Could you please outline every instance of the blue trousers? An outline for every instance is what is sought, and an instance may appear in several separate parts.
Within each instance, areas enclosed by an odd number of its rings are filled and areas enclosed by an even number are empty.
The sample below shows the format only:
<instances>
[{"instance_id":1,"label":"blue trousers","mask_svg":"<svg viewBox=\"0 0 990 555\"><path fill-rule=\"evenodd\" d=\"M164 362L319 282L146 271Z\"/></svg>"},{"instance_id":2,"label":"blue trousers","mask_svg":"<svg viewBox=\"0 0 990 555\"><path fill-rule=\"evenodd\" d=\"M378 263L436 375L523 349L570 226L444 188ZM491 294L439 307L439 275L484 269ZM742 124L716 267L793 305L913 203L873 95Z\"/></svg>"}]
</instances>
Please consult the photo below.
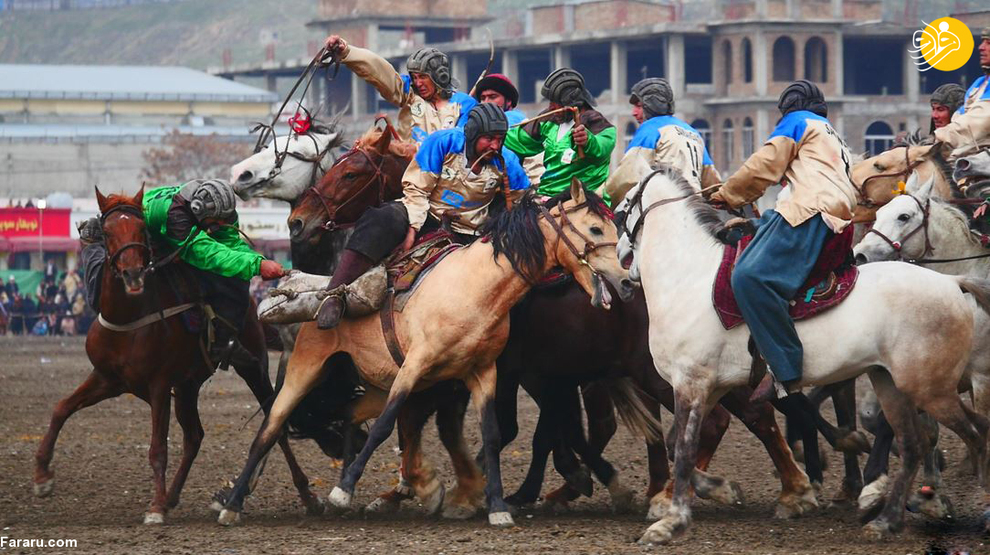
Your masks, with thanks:
<instances>
[{"instance_id":1,"label":"blue trousers","mask_svg":"<svg viewBox=\"0 0 990 555\"><path fill-rule=\"evenodd\" d=\"M818 214L794 228L779 214L770 209L759 221L757 233L736 264L731 280L731 286L742 315L760 352L777 379L783 382L800 379L802 375L803 348L788 311L790 301L795 297L810 274L827 240L833 233Z\"/></svg>"}]
</instances>

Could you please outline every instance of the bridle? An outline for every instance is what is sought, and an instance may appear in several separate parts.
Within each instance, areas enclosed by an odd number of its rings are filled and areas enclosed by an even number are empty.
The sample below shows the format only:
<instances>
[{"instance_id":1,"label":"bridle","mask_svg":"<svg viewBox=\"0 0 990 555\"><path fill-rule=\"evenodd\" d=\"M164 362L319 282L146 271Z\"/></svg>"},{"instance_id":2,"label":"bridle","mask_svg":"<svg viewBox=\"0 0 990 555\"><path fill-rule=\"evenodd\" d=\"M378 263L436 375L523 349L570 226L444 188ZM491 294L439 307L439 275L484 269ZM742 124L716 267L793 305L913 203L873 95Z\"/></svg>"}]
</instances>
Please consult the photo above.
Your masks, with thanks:
<instances>
[{"instance_id":1,"label":"bridle","mask_svg":"<svg viewBox=\"0 0 990 555\"><path fill-rule=\"evenodd\" d=\"M274 129L271 125L259 124L251 131L264 130L259 139L264 138L270 133L272 137L271 145L275 152L275 162L264 182L270 182L280 175L286 158L290 157L312 165L310 180L310 187L315 186L322 172L323 162L332 149L334 141L328 141L326 146L321 150L319 143L312 133L289 133L289 141L293 136L300 137L306 137L313 141L316 154L310 157L291 151L287 142L285 150L279 151ZM256 149L256 153L263 149Z\"/></svg>"},{"instance_id":2,"label":"bridle","mask_svg":"<svg viewBox=\"0 0 990 555\"><path fill-rule=\"evenodd\" d=\"M594 242L586 236L567 218L567 214L577 211L588 206L588 202L587 201L565 209L561 203L555 204L559 211L560 223L556 218L542 203L538 205L542 216L556 232L557 238L555 246L562 242L581 264L588 266L593 275L600 276L600 272L589 264L588 257L598 249L609 247L613 248L617 246L617 242ZM583 251L580 251L565 233L565 227L578 236L584 243Z\"/></svg>"},{"instance_id":3,"label":"bridle","mask_svg":"<svg viewBox=\"0 0 990 555\"><path fill-rule=\"evenodd\" d=\"M915 228L904 236L901 241L894 241L874 227L867 231L867 235L872 233L876 235L893 248L898 255L899 260L913 263L922 262L925 256L935 251L930 241L929 235L930 207L931 203L930 199L926 200L924 204L916 197L908 193L903 193L903 195L908 197L915 201L922 212L922 222ZM920 259L905 259L902 253L903 242L904 243L920 231L924 233L925 249L922 254Z\"/></svg>"},{"instance_id":4,"label":"bridle","mask_svg":"<svg viewBox=\"0 0 990 555\"><path fill-rule=\"evenodd\" d=\"M652 171L641 179L633 196L629 202L629 208L640 207L640 215L632 229L627 226L628 209L616 215L617 225L628 238L631 248L635 248L636 238L644 223L647 214L651 211L662 206L687 199L721 187L721 183L680 196L661 199L652 203L643 210L642 205L645 187L649 180L659 173L667 171L666 166Z\"/></svg>"},{"instance_id":5,"label":"bridle","mask_svg":"<svg viewBox=\"0 0 990 555\"><path fill-rule=\"evenodd\" d=\"M116 277L121 277L121 273L116 264L117 261L122 254L129 249L136 248L143 249L148 255L150 260L152 252L149 243L149 238L146 228L144 232L145 237L145 241L141 242L134 241L125 243L112 253L108 252L106 260L111 267ZM101 229L106 237L106 231L105 227L107 219L112 215L119 212L123 214L129 214L143 221L144 219L143 211L138 207L127 204L121 204L111 208L100 216ZM150 264L141 268L139 277L143 277L146 274L152 271L153 266Z\"/></svg>"},{"instance_id":6,"label":"bridle","mask_svg":"<svg viewBox=\"0 0 990 555\"><path fill-rule=\"evenodd\" d=\"M880 206L873 200L867 196L866 191L869 182L874 179L896 177L905 181L914 169L924 162L921 156L912 162L909 157L909 145L904 145L905 163L905 169L900 171L873 175L866 178L861 186L858 186L853 182L854 187L856 188L862 200L858 201L857 205L869 208L876 208Z\"/></svg>"},{"instance_id":7,"label":"bridle","mask_svg":"<svg viewBox=\"0 0 990 555\"><path fill-rule=\"evenodd\" d=\"M356 225L356 221L343 223L337 222L337 213L343 208L363 195L366 190L377 184L377 198L376 207L384 203L384 199L386 184L385 176L382 170L386 157L383 155L377 164L365 150L356 146L336 161L334 166L357 154L363 155L369 163L375 168L374 172L362 186L356 189L354 193L346 198L335 207L331 207L329 200L319 189L319 183L314 183L304 191L303 197L308 195L316 197L322 205L327 218L320 228L331 231L350 228Z\"/></svg>"}]
</instances>

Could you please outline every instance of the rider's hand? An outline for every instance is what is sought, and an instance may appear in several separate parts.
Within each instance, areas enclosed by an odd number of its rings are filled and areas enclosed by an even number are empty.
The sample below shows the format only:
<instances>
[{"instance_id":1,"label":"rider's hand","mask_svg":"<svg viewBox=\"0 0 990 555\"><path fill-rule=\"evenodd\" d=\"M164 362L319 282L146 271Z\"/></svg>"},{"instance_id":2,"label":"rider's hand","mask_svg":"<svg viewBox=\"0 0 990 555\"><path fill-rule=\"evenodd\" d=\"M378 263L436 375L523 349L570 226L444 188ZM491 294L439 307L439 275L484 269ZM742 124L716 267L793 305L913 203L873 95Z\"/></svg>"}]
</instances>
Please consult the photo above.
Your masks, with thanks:
<instances>
[{"instance_id":1,"label":"rider's hand","mask_svg":"<svg viewBox=\"0 0 990 555\"><path fill-rule=\"evenodd\" d=\"M261 261L260 268L260 276L265 280L277 279L283 277L286 273L285 269L276 261L266 259Z\"/></svg>"},{"instance_id":2,"label":"rider's hand","mask_svg":"<svg viewBox=\"0 0 990 555\"><path fill-rule=\"evenodd\" d=\"M407 234L402 244L402 248L403 252L407 251L411 249L415 240L416 234L416 229L410 226L408 229Z\"/></svg>"},{"instance_id":3,"label":"rider's hand","mask_svg":"<svg viewBox=\"0 0 990 555\"><path fill-rule=\"evenodd\" d=\"M347 44L345 40L338 35L330 35L325 42L325 48L339 58L347 50Z\"/></svg>"},{"instance_id":4,"label":"rider's hand","mask_svg":"<svg viewBox=\"0 0 990 555\"><path fill-rule=\"evenodd\" d=\"M724 210L728 208L729 206L728 202L724 198L721 193L721 191L716 191L708 197L708 201L714 208Z\"/></svg>"},{"instance_id":5,"label":"rider's hand","mask_svg":"<svg viewBox=\"0 0 990 555\"><path fill-rule=\"evenodd\" d=\"M572 130L572 138L575 145L582 148L587 145L588 140L588 136L586 128L583 125L579 124L574 126Z\"/></svg>"},{"instance_id":6,"label":"rider's hand","mask_svg":"<svg viewBox=\"0 0 990 555\"><path fill-rule=\"evenodd\" d=\"M987 211L988 205L989 200L985 201L977 207L973 214L973 218L979 218L985 216Z\"/></svg>"}]
</instances>

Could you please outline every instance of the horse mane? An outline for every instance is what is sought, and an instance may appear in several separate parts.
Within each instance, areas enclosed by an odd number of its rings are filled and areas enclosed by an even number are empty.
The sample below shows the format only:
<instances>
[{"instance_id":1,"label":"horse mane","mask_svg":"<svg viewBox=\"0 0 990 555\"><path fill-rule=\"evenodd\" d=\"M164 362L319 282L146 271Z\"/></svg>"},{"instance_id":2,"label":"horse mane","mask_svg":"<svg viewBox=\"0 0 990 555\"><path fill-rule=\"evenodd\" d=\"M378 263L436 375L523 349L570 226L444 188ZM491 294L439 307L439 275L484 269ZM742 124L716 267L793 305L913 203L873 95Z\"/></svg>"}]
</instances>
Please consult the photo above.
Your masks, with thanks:
<instances>
[{"instance_id":1,"label":"horse mane","mask_svg":"<svg viewBox=\"0 0 990 555\"><path fill-rule=\"evenodd\" d=\"M900 137L893 143L892 147L913 146L925 146L934 144L934 137L927 134L922 134L921 129L916 129L914 132Z\"/></svg>"},{"instance_id":2,"label":"horse mane","mask_svg":"<svg viewBox=\"0 0 990 555\"><path fill-rule=\"evenodd\" d=\"M530 283L536 283L542 276L546 260L545 239L539 224L540 210L533 194L527 194L509 210L504 210L499 214L489 218L482 228L482 233L493 246L493 256L496 260L500 254L505 256L514 270Z\"/></svg>"},{"instance_id":3,"label":"horse mane","mask_svg":"<svg viewBox=\"0 0 990 555\"><path fill-rule=\"evenodd\" d=\"M411 141L408 142L393 138L390 142L389 147L389 152L393 155L411 161L417 152L419 147L415 142ZM385 131L385 129L379 129L374 125L353 143L355 148L364 148L377 142Z\"/></svg>"},{"instance_id":4,"label":"horse mane","mask_svg":"<svg viewBox=\"0 0 990 555\"><path fill-rule=\"evenodd\" d=\"M684 178L680 171L666 164L658 164L655 168L660 176L665 177L674 183L681 194L687 196L684 202L696 221L713 239L718 240L717 233L724 228L724 223L720 217L718 211L705 201L695 188Z\"/></svg>"},{"instance_id":5,"label":"horse mane","mask_svg":"<svg viewBox=\"0 0 990 555\"><path fill-rule=\"evenodd\" d=\"M957 206L953 204L948 200L935 197L929 197L932 204L940 207L946 210L947 212L963 229L967 230L966 236L973 245L983 246L970 230L970 219L968 215Z\"/></svg>"}]
</instances>

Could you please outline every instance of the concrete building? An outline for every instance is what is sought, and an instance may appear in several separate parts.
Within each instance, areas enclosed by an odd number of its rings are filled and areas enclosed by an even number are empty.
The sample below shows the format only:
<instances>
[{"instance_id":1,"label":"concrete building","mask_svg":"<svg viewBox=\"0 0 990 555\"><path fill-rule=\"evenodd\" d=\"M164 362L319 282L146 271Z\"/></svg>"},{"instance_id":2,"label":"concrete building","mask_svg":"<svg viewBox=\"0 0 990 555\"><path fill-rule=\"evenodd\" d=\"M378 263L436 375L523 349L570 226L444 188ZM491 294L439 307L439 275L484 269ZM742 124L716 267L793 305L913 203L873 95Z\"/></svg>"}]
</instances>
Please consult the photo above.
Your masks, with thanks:
<instances>
[{"instance_id":1,"label":"concrete building","mask_svg":"<svg viewBox=\"0 0 990 555\"><path fill-rule=\"evenodd\" d=\"M493 22L497 57L493 69L510 75L521 92L521 108L532 115L542 108L539 91L543 78L556 67L571 66L582 72L592 93L599 98L599 110L617 126L620 140L616 160L636 127L627 103L629 87L644 76L668 77L676 92L676 114L702 131L720 171L733 171L767 136L777 120L776 99L791 79L807 78L820 83L830 103L830 118L855 152L884 150L900 130L928 129L928 94L941 84L952 81L968 86L980 73L976 54L964 68L953 72L917 72L907 53L912 35L922 21L915 21L916 6L893 18L882 0L716 0L710 3L673 3L660 0L575 0L511 13ZM409 54L427 41L452 56L452 72L467 90L488 62L488 42L478 26L468 35L458 26L481 18L483 2L451 2L442 17L390 16L398 9L393 0L361 1L360 18L341 19L336 11L342 4L325 0L321 4L324 16L310 24L326 33L338 33L359 46L371 48L400 68ZM348 106L354 131L369 126L373 113L392 110L373 89L343 69L337 79L312 90L311 103L325 102L338 110ZM279 80L295 80L307 59L210 70L225 77L243 80L263 78L269 90L278 90ZM988 11L959 15L977 38ZM440 35L429 26L454 27L444 42L428 39ZM395 40L396 18L407 24L401 40Z\"/></svg>"}]
</instances>

